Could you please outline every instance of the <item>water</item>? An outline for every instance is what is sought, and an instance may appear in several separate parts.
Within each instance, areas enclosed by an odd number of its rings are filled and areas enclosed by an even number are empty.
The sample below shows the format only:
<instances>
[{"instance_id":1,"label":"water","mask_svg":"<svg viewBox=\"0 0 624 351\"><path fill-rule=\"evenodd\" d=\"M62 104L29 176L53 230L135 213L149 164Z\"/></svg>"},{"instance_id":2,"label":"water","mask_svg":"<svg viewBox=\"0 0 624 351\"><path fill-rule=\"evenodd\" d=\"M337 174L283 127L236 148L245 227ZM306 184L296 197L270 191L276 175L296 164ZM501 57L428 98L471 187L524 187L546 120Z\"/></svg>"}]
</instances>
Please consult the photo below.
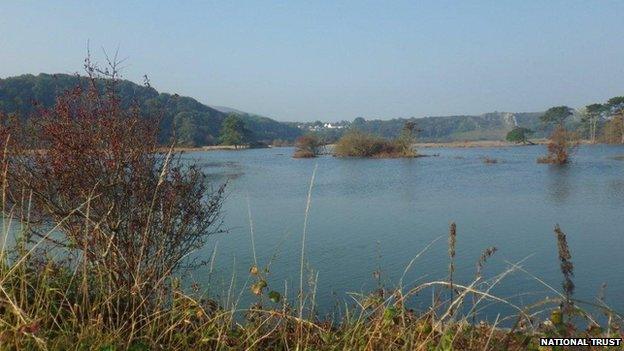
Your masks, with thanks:
<instances>
[{"instance_id":1,"label":"water","mask_svg":"<svg viewBox=\"0 0 624 351\"><path fill-rule=\"evenodd\" d=\"M620 265L624 260L624 162L611 157L624 154L623 146L582 146L574 156L574 163L563 167L536 164L536 158L546 152L542 146L489 149L474 148L466 149L435 148L421 150L426 154L439 156L413 159L341 159L328 156L315 159L293 159L290 148L196 153L186 155L203 166L216 183L230 178L229 194L224 207L224 222L230 233L214 236L201 255L208 259L217 245L214 271L210 276L205 268L192 277L215 291L227 291L232 274L243 304L253 300L244 284L249 279L248 269L253 263L247 204L249 200L255 234L256 252L261 267L270 262L269 287L282 292L286 285L291 299L299 284L299 260L307 192L314 166L319 164L313 190L306 245L307 281L311 270L318 275L317 304L323 313L348 300L346 292L367 292L378 286L372 272L381 269L381 281L388 289L396 286L408 262L429 243L440 237L414 264L404 277L404 286L411 287L420 282L446 279L448 266L447 237L449 222L457 222L457 282L470 283L474 278L476 262L485 248L494 246L499 250L485 266L485 276L490 277L505 270L511 262L521 262L523 268L560 291L561 279L553 226L558 223L567 235L575 270L576 298L594 301L602 284L607 282L606 301L618 311L624 313L624 272ZM492 289L492 293L522 304L554 293L524 272L514 272ZM482 311L486 319L508 311L505 306L493 305ZM487 165L480 159L485 156L496 158L500 163ZM428 297L414 300L415 307L426 306Z\"/></svg>"}]
</instances>

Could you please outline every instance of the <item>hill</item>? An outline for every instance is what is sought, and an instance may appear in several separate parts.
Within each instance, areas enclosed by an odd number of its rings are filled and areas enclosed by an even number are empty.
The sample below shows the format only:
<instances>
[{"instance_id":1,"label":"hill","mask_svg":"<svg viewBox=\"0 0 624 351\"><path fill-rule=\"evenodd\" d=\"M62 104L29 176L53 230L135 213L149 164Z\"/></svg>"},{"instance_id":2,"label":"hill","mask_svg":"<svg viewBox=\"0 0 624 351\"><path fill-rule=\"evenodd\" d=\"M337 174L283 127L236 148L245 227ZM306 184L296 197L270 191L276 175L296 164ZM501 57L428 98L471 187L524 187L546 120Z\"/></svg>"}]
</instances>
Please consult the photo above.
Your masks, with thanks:
<instances>
[{"instance_id":1,"label":"hill","mask_svg":"<svg viewBox=\"0 0 624 351\"><path fill-rule=\"evenodd\" d=\"M545 126L540 119L544 112L525 112L521 113L501 112L493 112L479 115L439 116L435 117L380 119L367 119L359 117L350 122L342 121L328 125L320 122L316 122L293 124L305 129L318 133L327 140L332 141L337 140L345 131L356 129L388 138L393 138L398 136L406 122L411 121L415 122L419 131L418 140L424 142L444 142L474 140L504 140L508 131L516 127L524 127L534 131L533 137L539 138L549 136L552 127ZM574 130L578 127L580 116L576 113L567 124Z\"/></svg>"},{"instance_id":2,"label":"hill","mask_svg":"<svg viewBox=\"0 0 624 351\"><path fill-rule=\"evenodd\" d=\"M350 126L387 137L396 137L405 123L409 121L414 121L419 129L418 138L423 141L445 141L468 140L504 140L506 133L517 126L529 128L536 131L538 135L544 133L539 118L543 113L523 113L493 112L475 116L471 115L430 117L418 118L382 120L376 119L366 120L362 118L355 119Z\"/></svg>"},{"instance_id":3,"label":"hill","mask_svg":"<svg viewBox=\"0 0 624 351\"><path fill-rule=\"evenodd\" d=\"M334 141L347 130L354 128L389 138L397 137L406 121L414 121L419 129L418 140L425 142L441 142L471 140L504 140L506 133L516 126L524 127L535 131L534 138L548 137L550 130L544 128L539 118L543 112L514 113L510 112L495 112L477 115L444 116L419 118L369 119L359 117L350 122L344 120L337 123L307 122L279 122L267 117L245 112L229 107L205 105L190 97L159 92L152 87L136 84L127 80L121 80L118 85L123 105L128 106L136 102L146 114L162 114L161 131L161 142L167 142L175 134L180 145L187 146L213 145L218 143L221 126L224 119L231 113L239 115L255 141L270 143L274 140L291 141L310 130L323 135L327 141ZM0 79L0 112L17 113L25 120L31 116L36 101L45 107L53 106L57 96L66 90L87 82L86 77L64 74L41 74L35 76L30 74ZM574 130L579 126L580 117L577 112L567 124Z\"/></svg>"},{"instance_id":4,"label":"hill","mask_svg":"<svg viewBox=\"0 0 624 351\"><path fill-rule=\"evenodd\" d=\"M190 146L212 145L217 144L222 122L228 114L203 104L192 98L174 94L162 93L151 87L136 84L127 80L121 80L118 85L123 105L128 106L136 102L146 114L163 114L161 125L161 141L166 142L175 132L181 145ZM78 75L58 74L46 74L42 73L36 76L29 74L0 79L0 111L7 113L18 113L21 118L28 119L32 115L35 101L45 107L49 107L54 104L57 96L63 92L76 86L87 84L87 79ZM248 129L252 132L253 138L257 141L269 142L275 139L293 140L302 133L298 128L264 117L241 113L241 118Z\"/></svg>"}]
</instances>

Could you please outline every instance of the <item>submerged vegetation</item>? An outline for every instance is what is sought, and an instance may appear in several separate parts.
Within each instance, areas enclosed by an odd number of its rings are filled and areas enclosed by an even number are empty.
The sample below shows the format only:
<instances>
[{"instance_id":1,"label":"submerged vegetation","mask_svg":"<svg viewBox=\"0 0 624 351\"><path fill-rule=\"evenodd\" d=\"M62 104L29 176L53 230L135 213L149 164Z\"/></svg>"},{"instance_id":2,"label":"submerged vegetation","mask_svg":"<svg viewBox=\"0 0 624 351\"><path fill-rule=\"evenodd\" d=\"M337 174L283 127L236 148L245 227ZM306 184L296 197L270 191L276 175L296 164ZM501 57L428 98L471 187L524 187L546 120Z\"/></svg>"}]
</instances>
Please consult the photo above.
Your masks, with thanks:
<instances>
[{"instance_id":1,"label":"submerged vegetation","mask_svg":"<svg viewBox=\"0 0 624 351\"><path fill-rule=\"evenodd\" d=\"M484 164L497 164L499 162L498 159L487 156L486 156L482 158Z\"/></svg>"}]
</instances>

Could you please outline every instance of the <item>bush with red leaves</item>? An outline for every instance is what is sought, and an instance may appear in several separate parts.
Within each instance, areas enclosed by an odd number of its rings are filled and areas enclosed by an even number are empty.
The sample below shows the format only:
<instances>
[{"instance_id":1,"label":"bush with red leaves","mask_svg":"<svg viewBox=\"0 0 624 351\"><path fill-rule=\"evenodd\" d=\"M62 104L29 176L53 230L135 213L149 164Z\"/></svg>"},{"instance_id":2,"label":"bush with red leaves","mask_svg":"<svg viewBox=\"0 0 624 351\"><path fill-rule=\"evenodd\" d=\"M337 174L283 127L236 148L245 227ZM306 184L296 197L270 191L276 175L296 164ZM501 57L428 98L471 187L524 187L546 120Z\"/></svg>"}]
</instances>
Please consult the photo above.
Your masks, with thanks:
<instances>
[{"instance_id":1,"label":"bush with red leaves","mask_svg":"<svg viewBox=\"0 0 624 351\"><path fill-rule=\"evenodd\" d=\"M105 78L87 60L88 85L65 92L51 109L38 109L28 125L23 125L17 117L1 116L0 137L4 151L0 167L4 173L0 184L4 190L4 213L28 224L25 235L29 244L44 243L66 249L67 255L81 259L79 268L85 271L106 270L110 286L146 296L158 292L171 273L186 266L188 256L203 245L210 234L220 231L220 211L224 193L224 184L212 188L201 171L192 165L186 165L173 151L161 152L157 141L157 118L142 115L139 108L122 109L116 89L116 72Z\"/></svg>"}]
</instances>

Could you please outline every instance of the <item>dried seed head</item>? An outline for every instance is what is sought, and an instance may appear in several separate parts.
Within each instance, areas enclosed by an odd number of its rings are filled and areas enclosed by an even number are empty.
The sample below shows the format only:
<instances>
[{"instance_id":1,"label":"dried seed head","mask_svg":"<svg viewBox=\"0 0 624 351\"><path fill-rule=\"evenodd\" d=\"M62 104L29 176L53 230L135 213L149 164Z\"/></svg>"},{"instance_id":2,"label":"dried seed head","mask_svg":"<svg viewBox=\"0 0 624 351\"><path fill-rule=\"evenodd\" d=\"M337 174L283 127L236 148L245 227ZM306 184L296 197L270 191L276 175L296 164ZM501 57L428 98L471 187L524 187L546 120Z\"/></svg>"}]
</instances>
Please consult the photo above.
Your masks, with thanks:
<instances>
[{"instance_id":1,"label":"dried seed head","mask_svg":"<svg viewBox=\"0 0 624 351\"><path fill-rule=\"evenodd\" d=\"M560 263L560 269L564 278L562 286L564 292L565 298L561 305L561 310L564 315L572 312L573 303L571 299L575 288L574 284L572 280L573 272L573 265L571 261L571 257L565 233L562 232L558 224L554 227L554 232L557 238L558 252Z\"/></svg>"},{"instance_id":2,"label":"dried seed head","mask_svg":"<svg viewBox=\"0 0 624 351\"><path fill-rule=\"evenodd\" d=\"M453 221L450 225L449 232L449 257L453 258L455 257L456 237L456 225Z\"/></svg>"},{"instance_id":3,"label":"dried seed head","mask_svg":"<svg viewBox=\"0 0 624 351\"><path fill-rule=\"evenodd\" d=\"M477 263L477 267L476 274L477 278L480 278L484 266L487 261L487 259L493 255L497 250L497 248L495 247L489 247L483 251Z\"/></svg>"}]
</instances>

